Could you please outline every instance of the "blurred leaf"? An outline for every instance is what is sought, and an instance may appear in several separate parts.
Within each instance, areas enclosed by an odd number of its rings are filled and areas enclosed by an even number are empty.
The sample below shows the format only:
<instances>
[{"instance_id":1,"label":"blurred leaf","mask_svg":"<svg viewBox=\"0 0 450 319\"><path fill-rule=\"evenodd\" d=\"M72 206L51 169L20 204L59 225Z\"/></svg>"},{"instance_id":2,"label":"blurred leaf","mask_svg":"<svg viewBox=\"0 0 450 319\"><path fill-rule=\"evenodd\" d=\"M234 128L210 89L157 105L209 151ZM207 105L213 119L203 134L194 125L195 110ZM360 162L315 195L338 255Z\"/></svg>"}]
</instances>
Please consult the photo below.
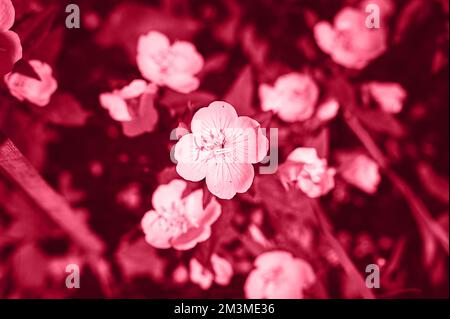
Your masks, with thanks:
<instances>
[{"instance_id":1,"label":"blurred leaf","mask_svg":"<svg viewBox=\"0 0 450 319\"><path fill-rule=\"evenodd\" d=\"M430 13L430 5L431 1L425 0L414 0L407 2L396 19L396 24L393 33L393 43L397 44L404 40L408 33L415 29L414 25L415 26L420 25L427 17Z\"/></svg>"},{"instance_id":2,"label":"blurred leaf","mask_svg":"<svg viewBox=\"0 0 450 319\"><path fill-rule=\"evenodd\" d=\"M176 114L185 115L186 112L190 114L195 110L201 107L207 106L212 102L218 98L215 95L209 92L203 91L195 91L191 93L187 94L183 94L170 90L166 90L163 96L158 102L163 105L167 107L170 111ZM183 115L183 122L190 123L191 118L186 118Z\"/></svg>"},{"instance_id":3,"label":"blurred leaf","mask_svg":"<svg viewBox=\"0 0 450 319\"><path fill-rule=\"evenodd\" d=\"M154 94L143 94L140 100L139 108L138 112L138 116L131 121L127 122L122 122L122 126L123 132L126 136L130 137L134 137L142 134L148 132L152 132L155 128L157 124L159 115L154 105Z\"/></svg>"},{"instance_id":4,"label":"blurred leaf","mask_svg":"<svg viewBox=\"0 0 450 319\"><path fill-rule=\"evenodd\" d=\"M189 17L179 16L174 16L162 11L143 4L128 2L122 2L114 8L96 36L98 43L103 46L108 47L118 46L124 48L127 52L131 61L135 62L137 44L139 36L147 33L152 30L160 31L168 36L172 40L190 40L200 27L200 24Z\"/></svg>"},{"instance_id":5,"label":"blurred leaf","mask_svg":"<svg viewBox=\"0 0 450 319\"><path fill-rule=\"evenodd\" d=\"M330 134L329 129L330 128L326 127L316 134L307 136L305 139L304 143L304 147L312 147L316 149L319 157L322 158L328 158L329 154L330 144Z\"/></svg>"},{"instance_id":6,"label":"blurred leaf","mask_svg":"<svg viewBox=\"0 0 450 319\"><path fill-rule=\"evenodd\" d=\"M84 110L80 104L71 93L61 93L57 92L52 98L48 106L42 109L43 118L48 122L54 124L65 126L72 127L82 126L86 124L86 121L90 114L88 111Z\"/></svg>"},{"instance_id":7,"label":"blurred leaf","mask_svg":"<svg viewBox=\"0 0 450 319\"><path fill-rule=\"evenodd\" d=\"M438 175L431 166L424 162L417 164L417 170L420 178L425 189L433 196L437 199L444 203L449 204L449 181L445 178Z\"/></svg>"},{"instance_id":8,"label":"blurred leaf","mask_svg":"<svg viewBox=\"0 0 450 319\"><path fill-rule=\"evenodd\" d=\"M392 115L381 110L375 109L367 109L361 110L357 109L356 114L361 121L366 127L375 132L387 134L397 138L402 137L406 134L406 130L404 126Z\"/></svg>"},{"instance_id":9,"label":"blurred leaf","mask_svg":"<svg viewBox=\"0 0 450 319\"><path fill-rule=\"evenodd\" d=\"M255 27L251 25L247 25L242 31L241 42L242 47L247 56L254 66L258 68L263 68L267 66L265 64L266 62L269 50L269 46L267 42L259 38L256 32Z\"/></svg>"},{"instance_id":10,"label":"blurred leaf","mask_svg":"<svg viewBox=\"0 0 450 319\"><path fill-rule=\"evenodd\" d=\"M236 109L237 113L241 116L246 116L251 115L255 112L252 107L252 101L254 92L253 79L252 71L250 66L245 66L241 71L239 75L228 91L224 97L224 101L229 103L233 105Z\"/></svg>"},{"instance_id":11,"label":"blurred leaf","mask_svg":"<svg viewBox=\"0 0 450 319\"><path fill-rule=\"evenodd\" d=\"M157 250L148 244L145 240L143 236L133 242L129 241L127 236L125 236L120 243L115 255L116 260L123 274L128 281L138 276L142 276L147 277L157 282L161 282L163 278L166 265L166 261L157 255Z\"/></svg>"},{"instance_id":12,"label":"blurred leaf","mask_svg":"<svg viewBox=\"0 0 450 319\"><path fill-rule=\"evenodd\" d=\"M23 58L27 60L31 58L34 52L40 45L48 35L50 31L56 16L59 9L58 6L49 6L42 12L36 13L26 19L17 26L16 31L20 37L23 50Z\"/></svg>"}]
</instances>

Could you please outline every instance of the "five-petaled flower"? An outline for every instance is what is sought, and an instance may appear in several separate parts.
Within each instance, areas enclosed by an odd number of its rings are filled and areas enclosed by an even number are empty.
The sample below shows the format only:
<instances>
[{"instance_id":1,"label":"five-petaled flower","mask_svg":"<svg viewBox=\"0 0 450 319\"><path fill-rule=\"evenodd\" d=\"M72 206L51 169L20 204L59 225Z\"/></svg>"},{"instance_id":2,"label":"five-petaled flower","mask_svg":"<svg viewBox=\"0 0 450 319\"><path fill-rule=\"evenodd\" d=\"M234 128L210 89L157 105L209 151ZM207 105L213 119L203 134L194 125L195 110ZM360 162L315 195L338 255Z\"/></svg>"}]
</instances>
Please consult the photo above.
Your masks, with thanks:
<instances>
[{"instance_id":1,"label":"five-petaled flower","mask_svg":"<svg viewBox=\"0 0 450 319\"><path fill-rule=\"evenodd\" d=\"M40 80L19 73L13 72L6 74L4 80L11 94L21 101L26 100L38 106L46 106L50 101L52 95L57 90L58 84L52 73L52 68L47 63L37 60L31 60L28 62L38 76L39 76Z\"/></svg>"},{"instance_id":2,"label":"five-petaled flower","mask_svg":"<svg viewBox=\"0 0 450 319\"><path fill-rule=\"evenodd\" d=\"M309 263L302 259L296 258L290 253L285 251L278 250L263 253L257 257L254 263L255 267L248 276L244 288L246 297L250 299L300 299L304 297L304 290L309 288L316 280L314 272Z\"/></svg>"},{"instance_id":3,"label":"five-petaled flower","mask_svg":"<svg viewBox=\"0 0 450 319\"><path fill-rule=\"evenodd\" d=\"M211 193L222 199L231 199L237 193L247 192L253 182L254 174L253 163L257 163L264 159L268 150L268 140L263 134L258 122L246 116L238 116L233 106L223 101L215 101L208 106L200 109L194 114L191 124L191 133L183 136L176 145L174 154L177 161L176 169L179 175L189 181L199 181L206 178L206 184Z\"/></svg>"},{"instance_id":4,"label":"five-petaled flower","mask_svg":"<svg viewBox=\"0 0 450 319\"><path fill-rule=\"evenodd\" d=\"M121 122L124 134L131 137L136 136L145 132L149 132L153 131L158 120L158 113L155 108L154 104L154 100L157 90L157 86L151 83L149 84L144 80L133 80L130 84L119 90L115 90L110 93L102 93L99 98L101 106L108 110L111 117L115 120Z\"/></svg>"},{"instance_id":5,"label":"five-petaled flower","mask_svg":"<svg viewBox=\"0 0 450 319\"><path fill-rule=\"evenodd\" d=\"M385 28L368 28L365 23L366 17L366 13L362 10L350 7L346 7L335 16L333 25L326 21L321 21L314 26L314 36L319 47L326 53L330 55L334 62L348 68L355 69L362 69L371 61L383 53L386 49L386 33Z\"/></svg>"},{"instance_id":6,"label":"five-petaled flower","mask_svg":"<svg viewBox=\"0 0 450 319\"><path fill-rule=\"evenodd\" d=\"M280 177L282 182L288 189L291 184L303 191L308 197L315 198L327 194L334 186L334 176L336 172L334 168L329 168L326 159L321 159L318 157L316 149L299 147L290 153L285 163L280 168Z\"/></svg>"},{"instance_id":7,"label":"five-petaled flower","mask_svg":"<svg viewBox=\"0 0 450 319\"><path fill-rule=\"evenodd\" d=\"M272 111L277 114L279 118L286 122L290 122L303 121L308 119L313 115L315 105L319 95L319 88L309 75L293 72L279 77L275 82L273 86L266 84L261 84L259 88L259 95L261 102L261 107L263 111Z\"/></svg>"},{"instance_id":8,"label":"five-petaled flower","mask_svg":"<svg viewBox=\"0 0 450 319\"><path fill-rule=\"evenodd\" d=\"M142 219L141 224L147 243L157 248L165 249L173 247L178 250L187 250L192 248L198 243L207 240L210 236L211 230L211 226L221 214L221 206L213 197L204 209L203 207L203 190L196 190L184 197L182 197L187 185L185 181L176 179L165 185L160 185L153 194L152 199L153 209L147 212Z\"/></svg>"},{"instance_id":9,"label":"five-petaled flower","mask_svg":"<svg viewBox=\"0 0 450 319\"><path fill-rule=\"evenodd\" d=\"M185 41L176 41L171 45L167 36L157 31L150 31L149 33L140 37L138 43L137 52L137 65L143 77L160 86L165 85L172 89L181 93L189 93L197 89L200 85L198 78L194 76L203 68L204 60L192 43Z\"/></svg>"},{"instance_id":10,"label":"five-petaled flower","mask_svg":"<svg viewBox=\"0 0 450 319\"><path fill-rule=\"evenodd\" d=\"M15 18L15 10L11 0L0 0L0 77L1 77L10 72L16 62L22 58L22 47L18 36L15 32L8 30L13 26Z\"/></svg>"}]
</instances>

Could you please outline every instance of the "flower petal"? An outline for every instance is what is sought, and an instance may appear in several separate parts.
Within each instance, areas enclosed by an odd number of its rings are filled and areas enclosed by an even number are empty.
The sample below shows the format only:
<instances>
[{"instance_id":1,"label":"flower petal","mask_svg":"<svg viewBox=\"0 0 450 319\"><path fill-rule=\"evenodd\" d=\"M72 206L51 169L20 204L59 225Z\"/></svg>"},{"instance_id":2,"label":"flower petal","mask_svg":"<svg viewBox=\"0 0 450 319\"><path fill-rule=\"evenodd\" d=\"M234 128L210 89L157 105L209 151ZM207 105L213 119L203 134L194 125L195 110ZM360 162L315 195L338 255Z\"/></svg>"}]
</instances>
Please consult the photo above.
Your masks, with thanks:
<instances>
[{"instance_id":1,"label":"flower petal","mask_svg":"<svg viewBox=\"0 0 450 319\"><path fill-rule=\"evenodd\" d=\"M172 72L164 77L164 83L170 88L178 92L186 94L191 92L195 90L199 87L200 83L198 79L189 73L183 72Z\"/></svg>"},{"instance_id":2,"label":"flower petal","mask_svg":"<svg viewBox=\"0 0 450 319\"><path fill-rule=\"evenodd\" d=\"M180 176L190 181L199 181L206 177L206 164L204 160L202 152L199 149L195 140L196 136L193 134L186 134L179 140L175 146L174 157L178 162L176 168L176 170Z\"/></svg>"},{"instance_id":3,"label":"flower petal","mask_svg":"<svg viewBox=\"0 0 450 319\"><path fill-rule=\"evenodd\" d=\"M331 53L333 49L335 41L336 36L332 26L330 23L325 21L321 21L316 24L313 31L314 32L314 36L319 47L326 53Z\"/></svg>"},{"instance_id":4,"label":"flower petal","mask_svg":"<svg viewBox=\"0 0 450 319\"><path fill-rule=\"evenodd\" d=\"M204 60L201 54L199 54L195 47L192 43L185 41L175 41L171 48L171 51L174 56L173 66L177 71L185 73L196 74L202 69L204 64Z\"/></svg>"},{"instance_id":5,"label":"flower petal","mask_svg":"<svg viewBox=\"0 0 450 319\"><path fill-rule=\"evenodd\" d=\"M0 77L10 72L16 62L22 58L22 48L19 37L15 32L9 31L0 31Z\"/></svg>"},{"instance_id":6,"label":"flower petal","mask_svg":"<svg viewBox=\"0 0 450 319\"><path fill-rule=\"evenodd\" d=\"M252 164L244 163L232 163L213 161L209 161L207 168L206 181L208 189L216 196L223 199L231 199L237 192L240 193L246 192L250 187L253 181L254 175L254 169Z\"/></svg>"},{"instance_id":7,"label":"flower petal","mask_svg":"<svg viewBox=\"0 0 450 319\"><path fill-rule=\"evenodd\" d=\"M317 152L315 148L300 147L295 149L288 155L287 160L295 162L310 164L312 164L320 160L318 157Z\"/></svg>"},{"instance_id":8,"label":"flower petal","mask_svg":"<svg viewBox=\"0 0 450 319\"><path fill-rule=\"evenodd\" d=\"M13 26L15 18L15 10L11 0L0 0L0 31L4 31L8 30Z\"/></svg>"},{"instance_id":9,"label":"flower petal","mask_svg":"<svg viewBox=\"0 0 450 319\"><path fill-rule=\"evenodd\" d=\"M226 102L222 101L213 101L208 107L204 107L198 110L193 117L191 124L191 129L193 133L200 133L203 137L204 135L208 136L210 131L213 130L219 131L222 129L228 128L236 120L238 116L234 107L230 104Z\"/></svg>"},{"instance_id":10,"label":"flower petal","mask_svg":"<svg viewBox=\"0 0 450 319\"><path fill-rule=\"evenodd\" d=\"M186 214L189 218L192 223L196 225L205 226L209 226L217 220L221 213L221 207L217 200L213 197L205 208L203 210L203 190L197 190L189 194L185 199L185 206Z\"/></svg>"},{"instance_id":11,"label":"flower petal","mask_svg":"<svg viewBox=\"0 0 450 319\"><path fill-rule=\"evenodd\" d=\"M141 226L145 234L145 238L146 242L155 247L162 249L166 249L171 247L170 240L173 235L164 230L159 221L158 215L155 211L151 210L145 214L141 222Z\"/></svg>"},{"instance_id":12,"label":"flower petal","mask_svg":"<svg viewBox=\"0 0 450 319\"><path fill-rule=\"evenodd\" d=\"M186 187L186 182L182 180L178 179L173 179L169 184L161 185L154 191L152 198L152 202L153 208L157 211L171 210L173 202L179 202Z\"/></svg>"},{"instance_id":13,"label":"flower petal","mask_svg":"<svg viewBox=\"0 0 450 319\"><path fill-rule=\"evenodd\" d=\"M171 244L175 249L182 250L186 250L191 249L197 245L195 244L206 241L210 237L211 233L211 229L208 225L204 227L195 227L189 228L187 232L184 233L179 236L172 239Z\"/></svg>"},{"instance_id":14,"label":"flower petal","mask_svg":"<svg viewBox=\"0 0 450 319\"><path fill-rule=\"evenodd\" d=\"M156 31L151 31L146 34L139 37L137 49L138 55L142 54L143 55L150 55L159 54L161 51L168 50L170 46L170 42L167 36L160 32Z\"/></svg>"}]
</instances>

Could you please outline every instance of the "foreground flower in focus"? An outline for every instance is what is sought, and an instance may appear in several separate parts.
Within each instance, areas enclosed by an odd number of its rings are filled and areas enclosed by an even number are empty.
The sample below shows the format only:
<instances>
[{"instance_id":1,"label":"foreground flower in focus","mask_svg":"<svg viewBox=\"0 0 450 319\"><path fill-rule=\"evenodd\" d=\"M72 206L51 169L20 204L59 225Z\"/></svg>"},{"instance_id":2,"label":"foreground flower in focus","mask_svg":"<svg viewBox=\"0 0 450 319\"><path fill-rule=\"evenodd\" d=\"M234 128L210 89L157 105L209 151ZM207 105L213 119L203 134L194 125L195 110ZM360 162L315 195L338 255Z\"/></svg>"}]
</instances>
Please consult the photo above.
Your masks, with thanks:
<instances>
[{"instance_id":1,"label":"foreground flower in focus","mask_svg":"<svg viewBox=\"0 0 450 319\"><path fill-rule=\"evenodd\" d=\"M101 106L108 110L111 117L115 120L121 122L124 134L131 137L147 132L153 131L158 120L158 114L154 106L154 97L157 91L156 85L150 84L143 80L134 80L127 86L119 90L115 90L110 93L102 93L99 98Z\"/></svg>"},{"instance_id":2,"label":"foreground flower in focus","mask_svg":"<svg viewBox=\"0 0 450 319\"><path fill-rule=\"evenodd\" d=\"M254 177L254 170L252 163L260 162L265 156L268 150L268 140L262 133L259 123L247 116L238 116L233 106L223 101L215 101L208 106L200 109L194 114L191 124L192 133L184 135L175 146L175 158L178 162L176 168L179 175L190 181L199 181L206 177L206 184L211 193L222 199L230 199L237 193L242 193L247 191L251 185Z\"/></svg>"},{"instance_id":3,"label":"foreground flower in focus","mask_svg":"<svg viewBox=\"0 0 450 319\"><path fill-rule=\"evenodd\" d=\"M190 264L190 278L192 282L198 284L204 291L210 288L213 282L219 285L223 286L227 286L230 282L233 275L233 269L230 263L225 259L221 257L216 254L213 254L210 259L213 273L201 265L201 263L195 258L191 259Z\"/></svg>"},{"instance_id":4,"label":"foreground flower in focus","mask_svg":"<svg viewBox=\"0 0 450 319\"><path fill-rule=\"evenodd\" d=\"M293 257L291 253L283 251L272 251L261 254L257 257L254 263L256 268L249 274L244 287L246 298L253 299L300 299L304 297L304 290L310 287L315 281L315 275L313 270L309 263L301 259Z\"/></svg>"},{"instance_id":5,"label":"foreground flower in focus","mask_svg":"<svg viewBox=\"0 0 450 319\"><path fill-rule=\"evenodd\" d=\"M0 77L1 77L10 72L16 62L22 58L22 47L18 36L15 32L8 30L13 26L15 18L15 10L11 0L0 0Z\"/></svg>"},{"instance_id":6,"label":"foreground flower in focus","mask_svg":"<svg viewBox=\"0 0 450 319\"><path fill-rule=\"evenodd\" d=\"M317 151L313 148L304 148L300 147L291 152L286 161L280 168L280 174L282 183L288 188L292 184L304 192L308 197L315 198L327 194L334 186L334 181L335 169L328 167L326 159L320 159L317 154Z\"/></svg>"},{"instance_id":7,"label":"foreground flower in focus","mask_svg":"<svg viewBox=\"0 0 450 319\"><path fill-rule=\"evenodd\" d=\"M15 72L5 75L4 80L11 94L19 100L22 101L26 100L38 106L46 106L50 101L52 95L57 90L58 84L52 74L52 68L47 63L36 60L30 60L29 63L37 75L39 76L40 80Z\"/></svg>"},{"instance_id":8,"label":"foreground flower in focus","mask_svg":"<svg viewBox=\"0 0 450 319\"><path fill-rule=\"evenodd\" d=\"M165 85L176 91L183 93L189 93L197 89L199 85L199 80L194 76L203 68L204 62L203 57L199 54L195 47L192 43L184 41L176 41L171 45L169 39L162 33L155 31L150 31L149 33L140 37L138 43L137 64L142 75L147 79L161 86Z\"/></svg>"},{"instance_id":9,"label":"foreground flower in focus","mask_svg":"<svg viewBox=\"0 0 450 319\"><path fill-rule=\"evenodd\" d=\"M289 73L278 78L272 86L265 84L260 85L259 90L259 95L261 102L262 111L272 111L277 114L279 118L286 122L304 121L310 118L314 112L314 108L319 95L319 90L316 84L309 75L298 73Z\"/></svg>"},{"instance_id":10,"label":"foreground flower in focus","mask_svg":"<svg viewBox=\"0 0 450 319\"><path fill-rule=\"evenodd\" d=\"M169 184L159 186L153 194L152 200L153 210L148 211L144 216L141 222L142 228L145 234L145 240L154 247L164 249L172 247L179 250L185 250L193 248L198 243L207 240L210 236L211 226L221 214L221 206L213 197L205 209L203 206L203 190L196 190L183 198L182 196L186 186L186 182L179 180L172 180Z\"/></svg>"},{"instance_id":11,"label":"foreground flower in focus","mask_svg":"<svg viewBox=\"0 0 450 319\"><path fill-rule=\"evenodd\" d=\"M335 62L345 67L355 69L362 69L371 61L383 53L386 49L386 28L368 28L366 25L366 19L367 15L364 11L349 7L345 7L334 17L334 26L325 21L321 21L314 26L314 36L319 47L326 53L330 55Z\"/></svg>"},{"instance_id":12,"label":"foreground flower in focus","mask_svg":"<svg viewBox=\"0 0 450 319\"><path fill-rule=\"evenodd\" d=\"M405 100L407 96L407 94L403 87L400 84L391 82L371 82L366 85L366 87L369 93L381 108L384 112L395 114L401 112Z\"/></svg>"},{"instance_id":13,"label":"foreground flower in focus","mask_svg":"<svg viewBox=\"0 0 450 319\"><path fill-rule=\"evenodd\" d=\"M378 164L370 158L364 154L359 153L355 154L352 153L348 154L340 155L343 162L339 170L342 177L345 181L354 186L369 194L373 194L377 191L381 178Z\"/></svg>"}]
</instances>

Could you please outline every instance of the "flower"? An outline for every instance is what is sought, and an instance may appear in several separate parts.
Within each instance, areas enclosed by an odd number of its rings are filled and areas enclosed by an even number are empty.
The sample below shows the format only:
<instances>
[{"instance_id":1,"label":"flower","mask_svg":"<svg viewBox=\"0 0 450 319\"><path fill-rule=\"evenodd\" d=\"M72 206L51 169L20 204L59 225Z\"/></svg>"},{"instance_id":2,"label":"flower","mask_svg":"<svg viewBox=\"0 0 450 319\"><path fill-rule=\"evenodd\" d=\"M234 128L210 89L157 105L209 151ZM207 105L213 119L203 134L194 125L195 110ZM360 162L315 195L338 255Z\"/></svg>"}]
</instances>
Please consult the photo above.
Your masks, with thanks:
<instances>
[{"instance_id":1,"label":"flower","mask_svg":"<svg viewBox=\"0 0 450 319\"><path fill-rule=\"evenodd\" d=\"M391 82L371 82L366 85L366 87L369 93L382 109L384 111L388 113L393 113L395 114L401 112L405 100L407 96L407 94L403 87L400 84Z\"/></svg>"},{"instance_id":2,"label":"flower","mask_svg":"<svg viewBox=\"0 0 450 319\"><path fill-rule=\"evenodd\" d=\"M121 122L124 134L131 137L139 135L145 132L149 132L153 131L158 120L158 114L154 106L154 97L157 91L157 86L153 84L149 84L144 80L133 80L130 84L119 90L115 90L110 93L102 93L99 98L101 106L108 110L111 117L115 120Z\"/></svg>"},{"instance_id":3,"label":"flower","mask_svg":"<svg viewBox=\"0 0 450 319\"><path fill-rule=\"evenodd\" d=\"M340 169L340 174L345 181L354 186L369 194L373 194L376 193L379 184L381 180L378 164L370 158L364 154L360 153L352 153L350 154L342 155L343 163Z\"/></svg>"},{"instance_id":4,"label":"flower","mask_svg":"<svg viewBox=\"0 0 450 319\"><path fill-rule=\"evenodd\" d=\"M334 17L334 26L325 21L321 21L314 26L314 36L319 47L326 53L330 55L335 62L345 67L353 69L362 69L371 61L383 53L386 49L386 33L385 28L368 28L365 22L367 15L364 11L349 7L344 8Z\"/></svg>"},{"instance_id":5,"label":"flower","mask_svg":"<svg viewBox=\"0 0 450 319\"><path fill-rule=\"evenodd\" d=\"M272 86L265 84L261 84L259 88L259 95L261 102L262 111L272 111L278 114L279 118L286 122L304 121L310 118L314 112L314 107L317 101L319 94L319 90L316 84L309 75L293 72L279 77Z\"/></svg>"},{"instance_id":6,"label":"flower","mask_svg":"<svg viewBox=\"0 0 450 319\"><path fill-rule=\"evenodd\" d=\"M309 263L302 259L293 257L291 253L280 250L263 253L257 257L254 263L255 267L248 276L244 286L246 298L253 299L300 299L304 297L304 290L310 287L316 280L314 272Z\"/></svg>"},{"instance_id":7,"label":"flower","mask_svg":"<svg viewBox=\"0 0 450 319\"><path fill-rule=\"evenodd\" d=\"M202 266L202 265L197 259L193 258L190 261L190 278L192 282L198 284L204 291L210 288L213 282L219 285L223 286L227 286L230 282L233 275L233 269L230 263L225 259L221 257L216 254L212 254L211 259L210 258L213 273L209 270Z\"/></svg>"},{"instance_id":8,"label":"flower","mask_svg":"<svg viewBox=\"0 0 450 319\"><path fill-rule=\"evenodd\" d=\"M211 193L222 199L231 199L237 193L242 193L247 191L251 185L254 177L254 170L252 163L260 162L265 156L268 150L268 140L262 133L259 123L246 116L238 116L233 106L223 101L215 101L208 106L200 109L194 114L191 124L192 133L184 135L175 146L174 156L178 163L176 169L179 175L190 181L199 181L206 177L206 184Z\"/></svg>"},{"instance_id":9,"label":"flower","mask_svg":"<svg viewBox=\"0 0 450 319\"><path fill-rule=\"evenodd\" d=\"M57 90L58 84L52 74L52 68L47 63L37 60L30 60L29 63L35 72L40 78L40 80L17 73L8 73L4 78L6 84L11 94L19 100L21 101L26 100L38 106L46 106L50 101L52 94Z\"/></svg>"},{"instance_id":10,"label":"flower","mask_svg":"<svg viewBox=\"0 0 450 319\"><path fill-rule=\"evenodd\" d=\"M195 47L192 43L185 41L176 41L171 45L169 39L162 33L155 31L151 31L138 39L137 55L137 62L139 70L145 78L161 86L165 85L174 90L183 93L189 93L197 89L199 85L199 80L194 76L203 68L204 62L203 57L199 54Z\"/></svg>"},{"instance_id":11,"label":"flower","mask_svg":"<svg viewBox=\"0 0 450 319\"><path fill-rule=\"evenodd\" d=\"M210 236L211 226L221 214L221 206L213 197L205 208L203 208L203 190L196 190L183 198L183 193L187 185L185 181L175 179L168 184L159 186L153 194L152 200L153 210L148 211L142 219L141 224L147 243L157 248L166 249L172 247L178 250L187 250L192 248L198 243L207 240Z\"/></svg>"},{"instance_id":12,"label":"flower","mask_svg":"<svg viewBox=\"0 0 450 319\"><path fill-rule=\"evenodd\" d=\"M334 186L334 182L335 168L328 168L327 161L326 159L321 159L318 157L316 149L299 147L292 151L285 162L280 169L281 180L287 189L290 183L292 183L301 190L309 197L314 198L327 194Z\"/></svg>"},{"instance_id":13,"label":"flower","mask_svg":"<svg viewBox=\"0 0 450 319\"><path fill-rule=\"evenodd\" d=\"M15 18L15 10L11 0L0 0L0 77L1 77L10 72L16 62L22 58L22 47L18 36L15 32L8 30L13 26Z\"/></svg>"}]
</instances>

